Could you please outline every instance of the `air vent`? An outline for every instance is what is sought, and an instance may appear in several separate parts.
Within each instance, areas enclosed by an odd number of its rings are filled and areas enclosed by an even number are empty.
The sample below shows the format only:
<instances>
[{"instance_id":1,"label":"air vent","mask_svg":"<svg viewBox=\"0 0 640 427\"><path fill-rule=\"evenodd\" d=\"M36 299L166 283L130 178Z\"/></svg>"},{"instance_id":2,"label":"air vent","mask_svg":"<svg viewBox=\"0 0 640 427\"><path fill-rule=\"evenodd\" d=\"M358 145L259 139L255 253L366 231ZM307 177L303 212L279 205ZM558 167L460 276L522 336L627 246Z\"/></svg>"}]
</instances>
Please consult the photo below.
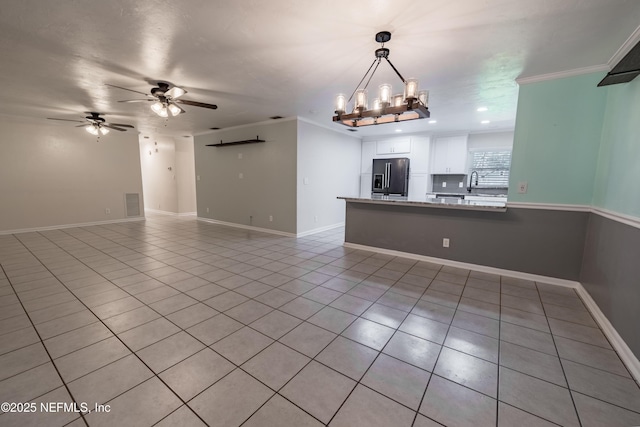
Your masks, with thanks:
<instances>
[{"instance_id":1,"label":"air vent","mask_svg":"<svg viewBox=\"0 0 640 427\"><path fill-rule=\"evenodd\" d=\"M270 118L270 119L275 120L281 119L284 117L280 116L273 116L271 117Z\"/></svg>"},{"instance_id":2,"label":"air vent","mask_svg":"<svg viewBox=\"0 0 640 427\"><path fill-rule=\"evenodd\" d=\"M353 132L357 132L357 129L352 129L350 128L346 130L349 130L347 131Z\"/></svg>"},{"instance_id":3,"label":"air vent","mask_svg":"<svg viewBox=\"0 0 640 427\"><path fill-rule=\"evenodd\" d=\"M138 193L125 193L125 207L126 217L136 217L140 216L140 199Z\"/></svg>"},{"instance_id":4,"label":"air vent","mask_svg":"<svg viewBox=\"0 0 640 427\"><path fill-rule=\"evenodd\" d=\"M211 127L210 130L218 130L221 128L217 127Z\"/></svg>"}]
</instances>

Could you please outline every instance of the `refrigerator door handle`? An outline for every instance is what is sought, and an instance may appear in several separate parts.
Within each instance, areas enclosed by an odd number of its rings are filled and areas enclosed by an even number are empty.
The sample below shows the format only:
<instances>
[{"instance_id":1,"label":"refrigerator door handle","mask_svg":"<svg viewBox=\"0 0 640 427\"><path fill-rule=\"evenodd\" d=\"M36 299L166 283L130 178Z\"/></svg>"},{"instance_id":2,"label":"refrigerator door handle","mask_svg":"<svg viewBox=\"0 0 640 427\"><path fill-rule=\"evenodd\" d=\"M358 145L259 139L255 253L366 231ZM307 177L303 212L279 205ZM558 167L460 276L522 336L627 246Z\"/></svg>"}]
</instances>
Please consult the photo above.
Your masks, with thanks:
<instances>
[{"instance_id":1,"label":"refrigerator door handle","mask_svg":"<svg viewBox=\"0 0 640 427\"><path fill-rule=\"evenodd\" d=\"M386 188L389 188L390 184L390 175L391 163L386 163Z\"/></svg>"}]
</instances>

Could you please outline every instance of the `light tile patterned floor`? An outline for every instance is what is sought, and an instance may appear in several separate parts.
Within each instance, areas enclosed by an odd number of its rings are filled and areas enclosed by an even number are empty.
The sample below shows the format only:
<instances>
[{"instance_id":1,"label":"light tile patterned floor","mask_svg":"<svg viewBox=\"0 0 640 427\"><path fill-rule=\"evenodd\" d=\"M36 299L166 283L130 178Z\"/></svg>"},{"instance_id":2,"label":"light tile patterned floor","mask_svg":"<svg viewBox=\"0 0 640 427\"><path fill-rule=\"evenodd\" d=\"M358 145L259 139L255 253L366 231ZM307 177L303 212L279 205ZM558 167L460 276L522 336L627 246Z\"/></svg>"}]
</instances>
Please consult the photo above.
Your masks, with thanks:
<instances>
[{"instance_id":1,"label":"light tile patterned floor","mask_svg":"<svg viewBox=\"0 0 640 427\"><path fill-rule=\"evenodd\" d=\"M351 249L342 247L343 229L297 239L198 222L193 218L155 216L145 221L0 236L0 402L69 402L110 405L110 412L3 413L0 417L1 426L41 425L140 426L367 426L640 426L640 390L577 295L572 289Z\"/></svg>"}]
</instances>

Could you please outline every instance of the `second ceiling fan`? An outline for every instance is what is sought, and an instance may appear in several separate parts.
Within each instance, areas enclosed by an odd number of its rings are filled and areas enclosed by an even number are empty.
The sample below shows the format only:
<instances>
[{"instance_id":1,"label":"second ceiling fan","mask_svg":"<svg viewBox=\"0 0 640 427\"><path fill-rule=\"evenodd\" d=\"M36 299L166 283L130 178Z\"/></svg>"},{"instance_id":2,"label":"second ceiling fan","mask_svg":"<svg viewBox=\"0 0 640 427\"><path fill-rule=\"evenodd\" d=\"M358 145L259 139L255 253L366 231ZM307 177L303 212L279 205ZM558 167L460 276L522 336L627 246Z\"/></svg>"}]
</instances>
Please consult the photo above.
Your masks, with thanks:
<instances>
[{"instance_id":1,"label":"second ceiling fan","mask_svg":"<svg viewBox=\"0 0 640 427\"><path fill-rule=\"evenodd\" d=\"M151 108L158 116L163 117L176 116L186 111L177 104L187 105L204 108L213 109L217 109L217 105L187 100L179 98L188 92L177 86L171 86L168 82L157 82L157 87L152 88L149 94L126 88L109 84L105 84L108 86L129 91L143 95L147 97L146 99L123 100L118 102L153 102Z\"/></svg>"}]
</instances>

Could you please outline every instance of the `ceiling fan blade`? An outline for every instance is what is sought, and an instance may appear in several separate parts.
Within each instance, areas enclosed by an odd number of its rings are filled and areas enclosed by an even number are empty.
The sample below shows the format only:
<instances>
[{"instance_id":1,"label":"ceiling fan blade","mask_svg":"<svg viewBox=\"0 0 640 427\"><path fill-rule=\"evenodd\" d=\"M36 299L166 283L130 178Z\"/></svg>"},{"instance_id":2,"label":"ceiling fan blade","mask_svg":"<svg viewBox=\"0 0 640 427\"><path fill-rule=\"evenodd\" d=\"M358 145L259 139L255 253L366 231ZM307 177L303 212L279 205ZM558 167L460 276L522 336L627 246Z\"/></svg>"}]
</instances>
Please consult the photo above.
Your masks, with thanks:
<instances>
[{"instance_id":1,"label":"ceiling fan blade","mask_svg":"<svg viewBox=\"0 0 640 427\"><path fill-rule=\"evenodd\" d=\"M218 109L217 105L204 103L193 101L178 99L174 101L177 103L199 107L213 109Z\"/></svg>"},{"instance_id":2,"label":"ceiling fan blade","mask_svg":"<svg viewBox=\"0 0 640 427\"><path fill-rule=\"evenodd\" d=\"M125 100L121 100L117 102L128 102L126 103L139 102L156 101L155 97L154 99L141 99Z\"/></svg>"},{"instance_id":3,"label":"ceiling fan blade","mask_svg":"<svg viewBox=\"0 0 640 427\"><path fill-rule=\"evenodd\" d=\"M104 84L107 86L120 89L125 90L136 93L141 94L147 96L151 96L150 94L134 90L118 86L109 84Z\"/></svg>"},{"instance_id":4,"label":"ceiling fan blade","mask_svg":"<svg viewBox=\"0 0 640 427\"><path fill-rule=\"evenodd\" d=\"M76 122L80 123L84 123L83 121L79 120L64 119L54 118L46 118L50 120L65 121Z\"/></svg>"},{"instance_id":5,"label":"ceiling fan blade","mask_svg":"<svg viewBox=\"0 0 640 427\"><path fill-rule=\"evenodd\" d=\"M175 100L186 93L187 93L187 91L179 87L175 86L165 92L164 96L172 99Z\"/></svg>"},{"instance_id":6,"label":"ceiling fan blade","mask_svg":"<svg viewBox=\"0 0 640 427\"><path fill-rule=\"evenodd\" d=\"M102 127L104 127L115 130L120 131L126 131L126 129L121 128L108 124L102 124Z\"/></svg>"},{"instance_id":7,"label":"ceiling fan blade","mask_svg":"<svg viewBox=\"0 0 640 427\"><path fill-rule=\"evenodd\" d=\"M88 127L93 125L91 124L84 124L75 126L76 127Z\"/></svg>"},{"instance_id":8,"label":"ceiling fan blade","mask_svg":"<svg viewBox=\"0 0 640 427\"><path fill-rule=\"evenodd\" d=\"M119 127L134 128L134 126L127 124L108 123L106 123L102 124L104 125L115 126Z\"/></svg>"}]
</instances>

